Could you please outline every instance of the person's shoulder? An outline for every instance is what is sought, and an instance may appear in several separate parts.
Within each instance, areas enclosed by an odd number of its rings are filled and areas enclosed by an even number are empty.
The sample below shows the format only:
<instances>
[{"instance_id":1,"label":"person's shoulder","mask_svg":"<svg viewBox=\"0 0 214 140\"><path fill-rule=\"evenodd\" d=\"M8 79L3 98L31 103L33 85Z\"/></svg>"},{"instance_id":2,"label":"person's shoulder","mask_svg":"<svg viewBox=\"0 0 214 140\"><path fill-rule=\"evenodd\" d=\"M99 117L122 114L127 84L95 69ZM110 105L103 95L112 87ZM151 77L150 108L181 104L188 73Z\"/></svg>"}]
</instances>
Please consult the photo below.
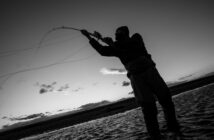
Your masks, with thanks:
<instances>
[{"instance_id":1,"label":"person's shoulder","mask_svg":"<svg viewBox=\"0 0 214 140\"><path fill-rule=\"evenodd\" d=\"M142 36L138 33L134 33L131 37L132 40L137 40L142 39Z\"/></svg>"}]
</instances>

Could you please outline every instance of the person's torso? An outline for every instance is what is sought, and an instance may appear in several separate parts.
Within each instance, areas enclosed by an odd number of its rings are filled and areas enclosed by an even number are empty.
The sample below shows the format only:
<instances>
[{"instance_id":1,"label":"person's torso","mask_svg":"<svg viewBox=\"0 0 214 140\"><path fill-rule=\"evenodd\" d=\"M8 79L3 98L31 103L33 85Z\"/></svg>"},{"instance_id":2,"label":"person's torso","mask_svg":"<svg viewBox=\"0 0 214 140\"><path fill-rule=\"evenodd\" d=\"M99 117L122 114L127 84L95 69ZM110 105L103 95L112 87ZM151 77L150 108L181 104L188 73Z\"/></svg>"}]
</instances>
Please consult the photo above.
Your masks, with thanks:
<instances>
[{"instance_id":1,"label":"person's torso","mask_svg":"<svg viewBox=\"0 0 214 140\"><path fill-rule=\"evenodd\" d=\"M122 42L115 42L115 47L119 49L120 51L121 49L121 54L120 54L117 56L121 61L125 66L126 64L136 60L142 57L146 57L144 58L152 61L151 56L147 51L145 47L146 46L141 46L136 43L130 38L129 40Z\"/></svg>"}]
</instances>

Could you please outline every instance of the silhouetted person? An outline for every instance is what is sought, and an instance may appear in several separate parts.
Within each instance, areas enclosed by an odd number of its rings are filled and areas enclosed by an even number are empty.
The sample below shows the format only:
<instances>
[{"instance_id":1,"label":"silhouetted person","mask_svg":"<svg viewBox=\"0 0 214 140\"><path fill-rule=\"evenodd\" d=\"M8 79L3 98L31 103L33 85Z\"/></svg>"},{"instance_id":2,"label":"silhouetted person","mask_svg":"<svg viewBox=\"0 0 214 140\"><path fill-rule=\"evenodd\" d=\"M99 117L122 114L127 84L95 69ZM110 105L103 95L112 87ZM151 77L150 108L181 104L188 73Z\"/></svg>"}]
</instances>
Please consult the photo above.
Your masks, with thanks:
<instances>
[{"instance_id":1,"label":"silhouetted person","mask_svg":"<svg viewBox=\"0 0 214 140\"><path fill-rule=\"evenodd\" d=\"M113 56L118 57L127 70L127 75L131 82L132 88L133 88L136 100L141 107L143 112L147 130L149 134L152 139L157 140L161 139L161 135L160 133L159 126L157 118L157 109L155 101L156 96L163 109L168 128L169 131L175 134L179 134L179 125L177 121L174 106L169 89L157 70L151 56L147 51L144 44L143 40L140 34L136 33L131 37L129 37L129 31L127 26L122 26L117 29L115 35L115 42L110 38L102 38L98 32L97 36L104 42L109 46L104 46L94 39L89 34L86 30L81 30L82 34L86 36L90 41L91 46L96 50L103 56Z\"/></svg>"}]
</instances>

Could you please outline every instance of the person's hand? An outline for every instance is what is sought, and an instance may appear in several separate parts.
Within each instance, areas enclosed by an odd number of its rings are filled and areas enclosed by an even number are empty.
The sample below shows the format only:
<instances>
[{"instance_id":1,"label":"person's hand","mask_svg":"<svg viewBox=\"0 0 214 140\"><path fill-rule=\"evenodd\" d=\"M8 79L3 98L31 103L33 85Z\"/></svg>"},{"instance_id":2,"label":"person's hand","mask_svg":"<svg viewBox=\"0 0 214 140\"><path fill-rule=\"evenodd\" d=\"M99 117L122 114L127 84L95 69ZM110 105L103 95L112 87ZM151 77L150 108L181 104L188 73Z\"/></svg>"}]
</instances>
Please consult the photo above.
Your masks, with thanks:
<instances>
[{"instance_id":1,"label":"person's hand","mask_svg":"<svg viewBox=\"0 0 214 140\"><path fill-rule=\"evenodd\" d=\"M102 41L109 45L113 45L114 42L113 42L112 38L108 37L106 37L102 39Z\"/></svg>"},{"instance_id":2,"label":"person's hand","mask_svg":"<svg viewBox=\"0 0 214 140\"><path fill-rule=\"evenodd\" d=\"M90 36L88 31L84 29L83 30L82 28L81 33L87 37L89 37Z\"/></svg>"},{"instance_id":3,"label":"person's hand","mask_svg":"<svg viewBox=\"0 0 214 140\"><path fill-rule=\"evenodd\" d=\"M101 39L102 37L102 36L99 32L95 31L94 32L93 34L96 38Z\"/></svg>"}]
</instances>

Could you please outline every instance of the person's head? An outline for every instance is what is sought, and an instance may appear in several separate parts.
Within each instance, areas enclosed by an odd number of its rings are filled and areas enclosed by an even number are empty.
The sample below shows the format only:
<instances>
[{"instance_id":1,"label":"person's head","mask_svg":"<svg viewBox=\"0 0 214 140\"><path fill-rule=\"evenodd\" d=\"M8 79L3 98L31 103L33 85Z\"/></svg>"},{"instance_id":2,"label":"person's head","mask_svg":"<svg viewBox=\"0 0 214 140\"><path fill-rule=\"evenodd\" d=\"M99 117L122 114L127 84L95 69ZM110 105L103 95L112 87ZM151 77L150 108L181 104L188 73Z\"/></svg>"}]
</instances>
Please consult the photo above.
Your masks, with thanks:
<instances>
[{"instance_id":1,"label":"person's head","mask_svg":"<svg viewBox=\"0 0 214 140\"><path fill-rule=\"evenodd\" d=\"M129 38L129 30L127 26L122 26L120 27L119 27L116 29L115 38L117 41L123 41Z\"/></svg>"}]
</instances>

